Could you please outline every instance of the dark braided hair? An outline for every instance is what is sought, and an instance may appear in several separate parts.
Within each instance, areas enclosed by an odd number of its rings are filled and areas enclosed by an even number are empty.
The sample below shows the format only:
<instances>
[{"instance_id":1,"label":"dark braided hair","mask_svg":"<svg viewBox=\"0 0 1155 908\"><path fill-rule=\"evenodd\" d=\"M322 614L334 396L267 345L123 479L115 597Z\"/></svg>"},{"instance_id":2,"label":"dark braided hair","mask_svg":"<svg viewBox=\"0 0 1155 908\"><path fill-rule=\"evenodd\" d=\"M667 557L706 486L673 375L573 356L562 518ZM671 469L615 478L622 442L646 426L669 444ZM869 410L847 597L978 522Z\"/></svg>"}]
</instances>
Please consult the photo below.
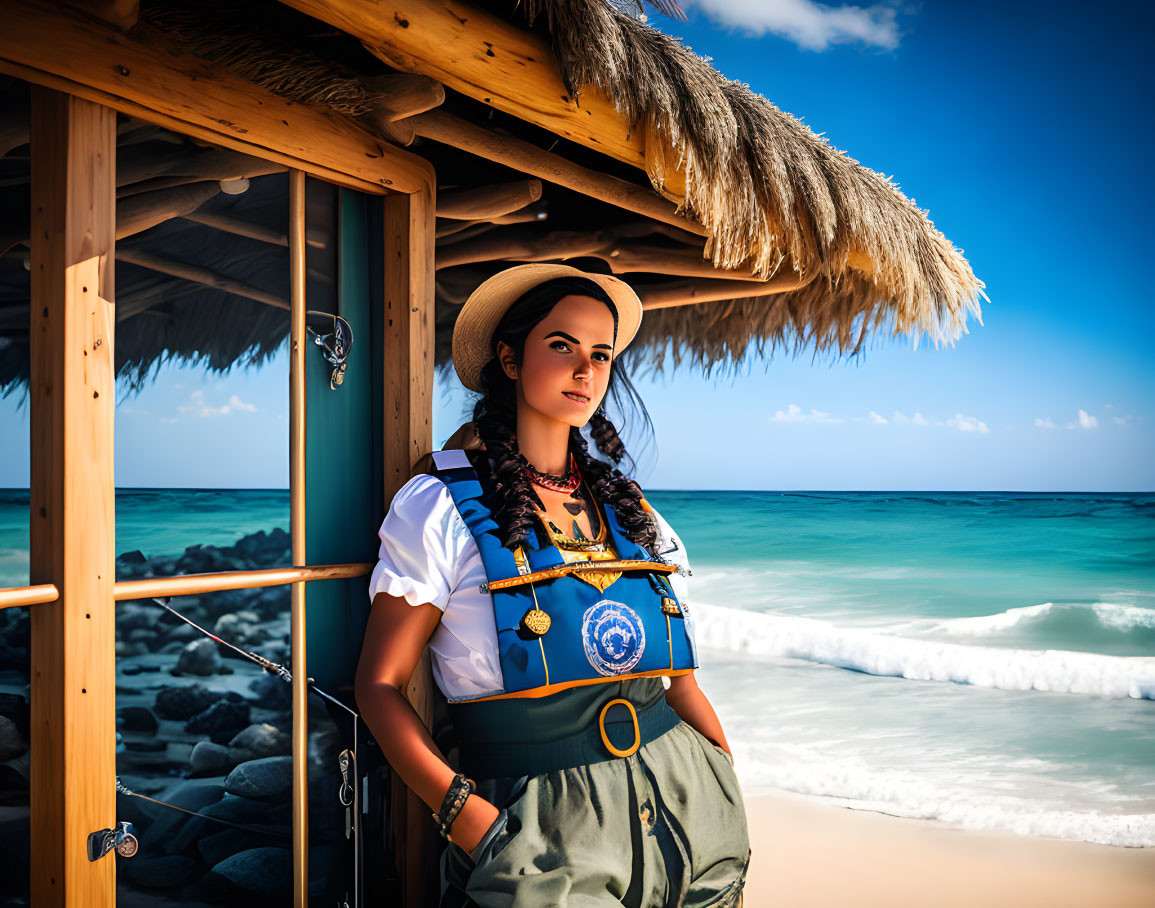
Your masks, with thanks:
<instances>
[{"instance_id":1,"label":"dark braided hair","mask_svg":"<svg viewBox=\"0 0 1155 908\"><path fill-rule=\"evenodd\" d=\"M504 547L513 549L534 534L535 506L545 508L526 474L527 461L518 448L515 431L517 410L516 382L504 373L495 354L499 340L512 346L519 367L528 335L564 296L575 295L590 297L603 302L613 314L615 343L619 318L614 304L602 287L589 278L564 277L541 283L523 294L505 313L494 330L490 345L493 356L480 372L482 395L474 407L473 422L478 435L484 444L489 465L488 481L484 479L485 500L496 520ZM626 477L617 467L628 454L616 430L600 405L589 422L594 445L612 464L593 457L579 428L571 427L569 448L594 497L612 508L620 525L630 539L654 554L660 538L656 520L642 503L643 492L636 482ZM650 417L616 356L611 363L608 393L619 406L626 401L642 414L647 429L653 431Z\"/></svg>"}]
</instances>

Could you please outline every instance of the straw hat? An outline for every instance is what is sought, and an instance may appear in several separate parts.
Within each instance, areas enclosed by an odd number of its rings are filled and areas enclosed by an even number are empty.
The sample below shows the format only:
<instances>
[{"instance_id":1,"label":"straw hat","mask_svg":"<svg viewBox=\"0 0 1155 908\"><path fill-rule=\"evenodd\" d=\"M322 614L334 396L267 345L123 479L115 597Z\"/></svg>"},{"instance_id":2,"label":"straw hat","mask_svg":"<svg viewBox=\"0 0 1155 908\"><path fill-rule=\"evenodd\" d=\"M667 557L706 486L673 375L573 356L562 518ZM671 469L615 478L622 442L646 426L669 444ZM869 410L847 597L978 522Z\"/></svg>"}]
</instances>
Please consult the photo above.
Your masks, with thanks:
<instances>
[{"instance_id":1,"label":"straw hat","mask_svg":"<svg viewBox=\"0 0 1155 908\"><path fill-rule=\"evenodd\" d=\"M457 373L463 385L472 391L480 391L481 370L492 357L492 334L508 308L527 291L540 284L559 277L584 277L597 283L608 295L616 308L618 316L615 356L631 342L639 328L642 316L642 307L639 297L624 281L612 276L584 272L567 264L533 263L513 267L502 271L483 282L469 297L458 315L452 338L452 358Z\"/></svg>"}]
</instances>

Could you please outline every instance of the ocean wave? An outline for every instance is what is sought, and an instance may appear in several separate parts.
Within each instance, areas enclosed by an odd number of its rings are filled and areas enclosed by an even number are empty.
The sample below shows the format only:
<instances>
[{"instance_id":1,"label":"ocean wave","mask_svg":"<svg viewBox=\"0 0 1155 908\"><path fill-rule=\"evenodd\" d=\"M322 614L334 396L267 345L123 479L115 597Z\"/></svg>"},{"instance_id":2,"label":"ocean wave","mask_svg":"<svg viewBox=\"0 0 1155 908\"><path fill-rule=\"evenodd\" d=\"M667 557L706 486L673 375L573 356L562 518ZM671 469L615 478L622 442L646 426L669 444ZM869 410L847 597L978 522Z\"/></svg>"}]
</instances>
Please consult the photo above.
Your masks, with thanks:
<instances>
[{"instance_id":1,"label":"ocean wave","mask_svg":"<svg viewBox=\"0 0 1155 908\"><path fill-rule=\"evenodd\" d=\"M874 675L901 677L913 680L944 681L1005 690L1026 690L1093 695L1111 698L1155 699L1155 658L1113 656L1065 650L1031 650L970 646L842 627L817 619L764 614L698 603L695 630L698 643L704 647L761 655L788 656Z\"/></svg>"},{"instance_id":2,"label":"ocean wave","mask_svg":"<svg viewBox=\"0 0 1155 908\"><path fill-rule=\"evenodd\" d=\"M1155 847L1155 814L1109 814L1093 811L1047 807L1020 797L994 796L984 790L967 791L956 786L956 781L892 770L879 770L855 758L837 758L802 747L790 745L776 747L772 755L759 754L750 747L737 746L735 763L743 789L749 794L766 793L771 788L834 801L842 806L913 818L937 820L970 829L1008 832L1024 836L1060 839L1126 847Z\"/></svg>"},{"instance_id":3,"label":"ocean wave","mask_svg":"<svg viewBox=\"0 0 1155 908\"><path fill-rule=\"evenodd\" d=\"M1007 630L1026 623L1033 623L1062 612L1090 611L1101 626L1107 629L1126 633L1134 630L1155 629L1155 610L1115 603L1097 602L1089 605L1073 604L1056 605L1049 602L1036 605L1013 608L991 615L942 619L919 619L889 628L892 633L941 633L964 636L983 636Z\"/></svg>"}]
</instances>

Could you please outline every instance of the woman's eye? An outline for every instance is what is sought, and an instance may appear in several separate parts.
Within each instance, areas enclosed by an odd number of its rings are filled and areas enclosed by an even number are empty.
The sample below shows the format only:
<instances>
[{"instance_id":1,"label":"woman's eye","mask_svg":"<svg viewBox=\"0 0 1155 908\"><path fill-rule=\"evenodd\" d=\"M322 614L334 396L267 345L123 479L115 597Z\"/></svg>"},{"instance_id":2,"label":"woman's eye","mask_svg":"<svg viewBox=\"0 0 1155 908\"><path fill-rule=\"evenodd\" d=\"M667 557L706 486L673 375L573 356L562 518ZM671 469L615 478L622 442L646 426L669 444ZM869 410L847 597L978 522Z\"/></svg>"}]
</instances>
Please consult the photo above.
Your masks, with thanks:
<instances>
[{"instance_id":1,"label":"woman's eye","mask_svg":"<svg viewBox=\"0 0 1155 908\"><path fill-rule=\"evenodd\" d=\"M568 351L569 347L567 343L559 340L554 342L550 345L552 349L556 349L561 350Z\"/></svg>"},{"instance_id":2,"label":"woman's eye","mask_svg":"<svg viewBox=\"0 0 1155 908\"><path fill-rule=\"evenodd\" d=\"M601 362L610 362L610 355L603 353L595 353L594 358Z\"/></svg>"}]
</instances>

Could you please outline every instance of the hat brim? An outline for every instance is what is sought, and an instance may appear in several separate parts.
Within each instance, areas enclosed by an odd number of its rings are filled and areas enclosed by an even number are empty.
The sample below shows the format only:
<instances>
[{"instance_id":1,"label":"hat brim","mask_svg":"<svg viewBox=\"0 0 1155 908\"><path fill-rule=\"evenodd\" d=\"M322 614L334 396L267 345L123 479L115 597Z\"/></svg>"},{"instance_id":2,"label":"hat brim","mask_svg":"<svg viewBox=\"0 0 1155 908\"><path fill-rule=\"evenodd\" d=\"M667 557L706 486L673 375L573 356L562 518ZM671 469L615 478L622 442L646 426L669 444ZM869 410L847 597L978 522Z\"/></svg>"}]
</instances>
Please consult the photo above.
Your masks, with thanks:
<instances>
[{"instance_id":1,"label":"hat brim","mask_svg":"<svg viewBox=\"0 0 1155 908\"><path fill-rule=\"evenodd\" d=\"M506 269L485 280L469 297L458 315L452 338L452 359L457 375L466 389L481 392L480 381L482 369L493 356L491 345L494 330L509 307L526 292L537 285L558 277L582 277L594 281L607 293L617 310L618 321L614 355L618 355L635 337L642 318L642 304L636 292L625 282L611 275L593 274L564 264L532 263Z\"/></svg>"}]
</instances>

